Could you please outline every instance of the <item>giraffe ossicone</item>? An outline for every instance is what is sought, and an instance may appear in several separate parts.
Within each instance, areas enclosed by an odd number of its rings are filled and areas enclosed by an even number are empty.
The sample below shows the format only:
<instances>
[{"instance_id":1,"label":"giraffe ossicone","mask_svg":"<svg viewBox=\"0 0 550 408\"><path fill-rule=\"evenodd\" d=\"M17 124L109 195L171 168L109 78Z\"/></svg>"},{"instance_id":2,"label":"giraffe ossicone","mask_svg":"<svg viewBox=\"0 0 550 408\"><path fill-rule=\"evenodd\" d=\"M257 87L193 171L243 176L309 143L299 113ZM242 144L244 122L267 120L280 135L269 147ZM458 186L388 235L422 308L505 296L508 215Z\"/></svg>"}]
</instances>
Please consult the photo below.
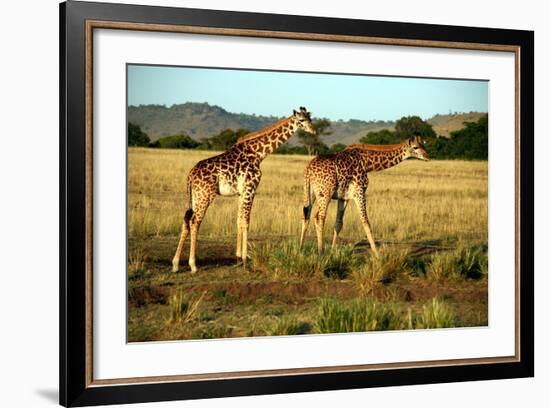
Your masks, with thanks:
<instances>
[{"instance_id":1,"label":"giraffe ossicone","mask_svg":"<svg viewBox=\"0 0 550 408\"><path fill-rule=\"evenodd\" d=\"M182 229L179 242L172 263L172 270L177 273L184 242L190 236L190 247L189 264L192 273L197 271L196 260L196 248L199 229L208 207L217 195L229 196L238 195L239 201L237 219L237 236L236 255L246 266L247 254L248 228L253 200L261 179L261 161L285 142L299 129L309 133L316 132L311 120L311 113L304 107L300 107L298 112L294 110L293 114L262 130L248 134L240 138L231 148L220 154L198 162L189 173L187 180L187 190L189 205L183 217Z\"/></svg>"},{"instance_id":2,"label":"giraffe ossicone","mask_svg":"<svg viewBox=\"0 0 550 408\"><path fill-rule=\"evenodd\" d=\"M343 225L343 218L349 200L355 201L363 227L373 253L378 257L378 253L373 236L367 212L366 197L369 182L368 177L369 172L383 170L394 166L411 156L426 161L430 158L419 135L415 135L399 144L387 145L376 145L362 144L350 145L343 151L335 154L315 157L307 166L304 173L303 213L302 228L300 239L300 249L303 245L313 206L316 200L319 207L314 217L317 240L318 252L322 253L324 246L323 230L328 206L332 199L337 200L338 204L332 243L334 248Z\"/></svg>"}]
</instances>

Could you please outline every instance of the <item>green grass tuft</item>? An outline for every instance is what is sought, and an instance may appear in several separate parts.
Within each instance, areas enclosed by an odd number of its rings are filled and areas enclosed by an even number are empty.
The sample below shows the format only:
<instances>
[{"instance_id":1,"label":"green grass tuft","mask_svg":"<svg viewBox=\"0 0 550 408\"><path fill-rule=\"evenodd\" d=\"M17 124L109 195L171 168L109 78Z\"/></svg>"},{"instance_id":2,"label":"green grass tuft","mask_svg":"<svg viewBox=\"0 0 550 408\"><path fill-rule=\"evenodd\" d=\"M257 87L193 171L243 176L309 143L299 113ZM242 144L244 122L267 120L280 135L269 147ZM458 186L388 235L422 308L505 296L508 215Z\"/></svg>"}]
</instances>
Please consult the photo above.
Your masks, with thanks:
<instances>
[{"instance_id":1,"label":"green grass tuft","mask_svg":"<svg viewBox=\"0 0 550 408\"><path fill-rule=\"evenodd\" d=\"M328 251L324 254L321 260L323 273L326 277L338 279L345 279L351 274L353 270L357 268L360 262L357 256L354 252L354 249L352 245L341 245Z\"/></svg>"},{"instance_id":2,"label":"green grass tuft","mask_svg":"<svg viewBox=\"0 0 550 408\"><path fill-rule=\"evenodd\" d=\"M352 245L342 245L319 256L315 246L311 244L306 245L300 251L298 243L290 240L277 243L267 243L251 246L251 265L254 270L268 272L275 278L298 278L307 279L315 276L339 279L345 279L359 263L358 257L354 254Z\"/></svg>"},{"instance_id":3,"label":"green grass tuft","mask_svg":"<svg viewBox=\"0 0 550 408\"><path fill-rule=\"evenodd\" d=\"M331 298L320 299L315 325L316 329L319 333L336 333L361 332L383 330L428 329L457 327L460 323L451 308L442 300L434 298L428 303L422 306L422 311L415 312L409 307L405 314L402 307L393 302L380 303L367 298L346 302L339 301Z\"/></svg>"},{"instance_id":4,"label":"green grass tuft","mask_svg":"<svg viewBox=\"0 0 550 408\"><path fill-rule=\"evenodd\" d=\"M270 273L275 278L309 278L322 273L322 265L319 261L318 257L312 246L308 246L302 252L294 241L284 241L277 244L271 243L256 245L252 246L251 251L252 265L253 269Z\"/></svg>"},{"instance_id":5,"label":"green grass tuft","mask_svg":"<svg viewBox=\"0 0 550 408\"><path fill-rule=\"evenodd\" d=\"M321 333L334 333L361 332L379 330L398 330L403 328L403 322L395 308L389 305L378 303L368 299L358 299L351 302L342 302L330 298L320 299L318 313L316 321L316 328Z\"/></svg>"},{"instance_id":6,"label":"green grass tuft","mask_svg":"<svg viewBox=\"0 0 550 408\"><path fill-rule=\"evenodd\" d=\"M193 331L190 338L197 339L213 339L229 337L233 329L231 327L217 326L209 326Z\"/></svg>"},{"instance_id":7,"label":"green grass tuft","mask_svg":"<svg viewBox=\"0 0 550 408\"><path fill-rule=\"evenodd\" d=\"M264 329L265 335L271 336L284 335L293 335L306 334L310 332L312 328L310 324L299 320L295 317L291 316L292 317L285 317L275 318L274 322L267 325Z\"/></svg>"},{"instance_id":8,"label":"green grass tuft","mask_svg":"<svg viewBox=\"0 0 550 408\"><path fill-rule=\"evenodd\" d=\"M147 259L146 253L142 247L139 246L128 252L128 278L133 279L141 277L146 271L146 267L145 266Z\"/></svg>"},{"instance_id":9,"label":"green grass tuft","mask_svg":"<svg viewBox=\"0 0 550 408\"><path fill-rule=\"evenodd\" d=\"M445 302L434 297L428 305L424 305L421 312L416 317L412 317L409 309L409 324L410 328L421 329L448 328L457 326L456 316Z\"/></svg>"},{"instance_id":10,"label":"green grass tuft","mask_svg":"<svg viewBox=\"0 0 550 408\"><path fill-rule=\"evenodd\" d=\"M428 267L426 276L431 279L438 281L450 279L452 280L467 279L477 280L487 276L488 270L488 260L486 250L481 246L470 247L470 246L460 245L458 248L452 251L436 253L432 255L430 263Z\"/></svg>"},{"instance_id":11,"label":"green grass tuft","mask_svg":"<svg viewBox=\"0 0 550 408\"><path fill-rule=\"evenodd\" d=\"M458 272L463 278L470 279L479 279L487 275L488 271L488 259L486 253L484 253L482 248L478 247L467 247L463 246L458 249Z\"/></svg>"},{"instance_id":12,"label":"green grass tuft","mask_svg":"<svg viewBox=\"0 0 550 408\"><path fill-rule=\"evenodd\" d=\"M379 257L372 256L365 259L364 263L354 269L351 278L360 292L364 295L372 294L379 286L387 284L395 280L400 275L408 271L407 261L408 251L394 250L388 247L382 246L379 250Z\"/></svg>"},{"instance_id":13,"label":"green grass tuft","mask_svg":"<svg viewBox=\"0 0 550 408\"><path fill-rule=\"evenodd\" d=\"M199 305L207 292L203 292L198 298L194 299L187 296L181 289L170 297L169 304L170 315L167 323L180 323L184 324L193 320L197 317Z\"/></svg>"},{"instance_id":14,"label":"green grass tuft","mask_svg":"<svg viewBox=\"0 0 550 408\"><path fill-rule=\"evenodd\" d=\"M432 255L428 267L426 276L430 279L437 281L441 281L451 279L456 279L460 277L459 275L458 268L456 262L456 257L454 252L437 252Z\"/></svg>"}]
</instances>

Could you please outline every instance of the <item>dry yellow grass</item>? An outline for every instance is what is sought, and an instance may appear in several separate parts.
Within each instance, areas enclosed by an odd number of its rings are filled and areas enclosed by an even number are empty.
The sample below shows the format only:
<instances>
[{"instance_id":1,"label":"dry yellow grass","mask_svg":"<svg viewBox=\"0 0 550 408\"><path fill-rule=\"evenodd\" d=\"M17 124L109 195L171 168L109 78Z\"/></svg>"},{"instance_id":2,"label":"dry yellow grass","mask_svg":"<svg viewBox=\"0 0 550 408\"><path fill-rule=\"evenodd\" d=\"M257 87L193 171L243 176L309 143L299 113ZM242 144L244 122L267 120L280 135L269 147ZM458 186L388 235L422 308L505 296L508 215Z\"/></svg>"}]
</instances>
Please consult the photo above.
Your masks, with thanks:
<instances>
[{"instance_id":1,"label":"dry yellow grass","mask_svg":"<svg viewBox=\"0 0 550 408\"><path fill-rule=\"evenodd\" d=\"M310 226L306 248L299 252L297 246L302 216L303 170L311 157L271 155L262 164L263 178L254 203L249 236L252 257L249 270L238 267L235 256L237 197L217 197L209 209L200 231L197 274L190 274L185 265L189 250L186 242L182 263L182 273L171 273L171 260L177 244L183 215L189 201L185 195L187 174L194 164L216 152L128 148L128 225L129 231L128 300L128 340L133 341L230 337L329 332L345 330L404 329L414 327L463 327L486 326L488 320L486 267L487 219L487 162L441 161L424 162L409 160L391 169L370 175L368 210L376 239L380 244L381 259L372 259L364 246L343 245L319 258L314 245L314 227ZM354 203L349 203L341 238L351 244L365 239ZM336 206L334 201L330 207L325 233L327 243L331 238ZM347 327L344 317L354 313L354 304L361 305L360 320ZM369 311L383 313L370 319L362 305L375 304ZM380 328L366 323L381 319L392 324ZM330 300L327 310L320 308L326 299Z\"/></svg>"},{"instance_id":2,"label":"dry yellow grass","mask_svg":"<svg viewBox=\"0 0 550 408\"><path fill-rule=\"evenodd\" d=\"M424 162L409 160L391 169L371 174L368 195L368 210L376 240L407 242L459 242L477 243L487 241L487 203L488 183L487 162L445 161ZM178 235L188 200L184 193L187 174L195 163L217 152L129 148L128 161L128 225L130 237ZM255 237L288 236L298 237L302 214L303 170L311 157L271 155L262 164L263 178L255 199L249 236L252 243ZM237 197L218 197L210 207L200 230L200 236L222 240L235 240L237 203ZM363 230L355 207L351 202L345 216L341 237L345 240L356 241L363 239ZM326 240L330 238L335 215L335 204L331 203L325 231ZM314 228L310 225L309 239L313 239Z\"/></svg>"}]
</instances>

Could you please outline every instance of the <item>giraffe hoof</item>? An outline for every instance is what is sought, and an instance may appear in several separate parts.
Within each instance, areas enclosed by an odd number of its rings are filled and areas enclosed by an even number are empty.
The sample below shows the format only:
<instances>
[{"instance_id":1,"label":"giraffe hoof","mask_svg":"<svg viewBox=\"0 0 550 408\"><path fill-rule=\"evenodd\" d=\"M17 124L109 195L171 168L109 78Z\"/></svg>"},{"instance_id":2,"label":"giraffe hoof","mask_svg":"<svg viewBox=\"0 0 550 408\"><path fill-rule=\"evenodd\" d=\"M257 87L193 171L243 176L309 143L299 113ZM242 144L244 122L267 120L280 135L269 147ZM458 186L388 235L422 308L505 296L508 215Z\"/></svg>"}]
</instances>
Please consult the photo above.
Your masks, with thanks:
<instances>
[{"instance_id":1,"label":"giraffe hoof","mask_svg":"<svg viewBox=\"0 0 550 408\"><path fill-rule=\"evenodd\" d=\"M172 273L177 273L179 271L179 267L177 266L173 266L172 269Z\"/></svg>"}]
</instances>

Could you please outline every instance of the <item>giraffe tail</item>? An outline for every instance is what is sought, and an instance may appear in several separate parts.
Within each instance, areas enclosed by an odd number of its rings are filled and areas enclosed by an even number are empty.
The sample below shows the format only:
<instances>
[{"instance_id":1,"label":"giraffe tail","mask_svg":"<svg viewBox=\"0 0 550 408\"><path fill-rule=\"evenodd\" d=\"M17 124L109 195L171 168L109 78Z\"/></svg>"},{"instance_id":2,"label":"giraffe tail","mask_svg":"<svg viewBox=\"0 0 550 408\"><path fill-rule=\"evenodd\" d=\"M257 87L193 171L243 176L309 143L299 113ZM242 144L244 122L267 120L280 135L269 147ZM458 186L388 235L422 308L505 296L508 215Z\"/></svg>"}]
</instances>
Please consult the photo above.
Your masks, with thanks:
<instances>
[{"instance_id":1,"label":"giraffe tail","mask_svg":"<svg viewBox=\"0 0 550 408\"><path fill-rule=\"evenodd\" d=\"M186 225L188 229L189 227L189 223L193 215L192 196L192 188L191 183L188 179L187 187L188 201L188 208L185 213L184 218L184 222Z\"/></svg>"},{"instance_id":2,"label":"giraffe tail","mask_svg":"<svg viewBox=\"0 0 550 408\"><path fill-rule=\"evenodd\" d=\"M308 221L310 218L313 203L312 202L310 180L309 176L307 173L307 168L304 176L304 180L303 203L303 212L304 220Z\"/></svg>"}]
</instances>

